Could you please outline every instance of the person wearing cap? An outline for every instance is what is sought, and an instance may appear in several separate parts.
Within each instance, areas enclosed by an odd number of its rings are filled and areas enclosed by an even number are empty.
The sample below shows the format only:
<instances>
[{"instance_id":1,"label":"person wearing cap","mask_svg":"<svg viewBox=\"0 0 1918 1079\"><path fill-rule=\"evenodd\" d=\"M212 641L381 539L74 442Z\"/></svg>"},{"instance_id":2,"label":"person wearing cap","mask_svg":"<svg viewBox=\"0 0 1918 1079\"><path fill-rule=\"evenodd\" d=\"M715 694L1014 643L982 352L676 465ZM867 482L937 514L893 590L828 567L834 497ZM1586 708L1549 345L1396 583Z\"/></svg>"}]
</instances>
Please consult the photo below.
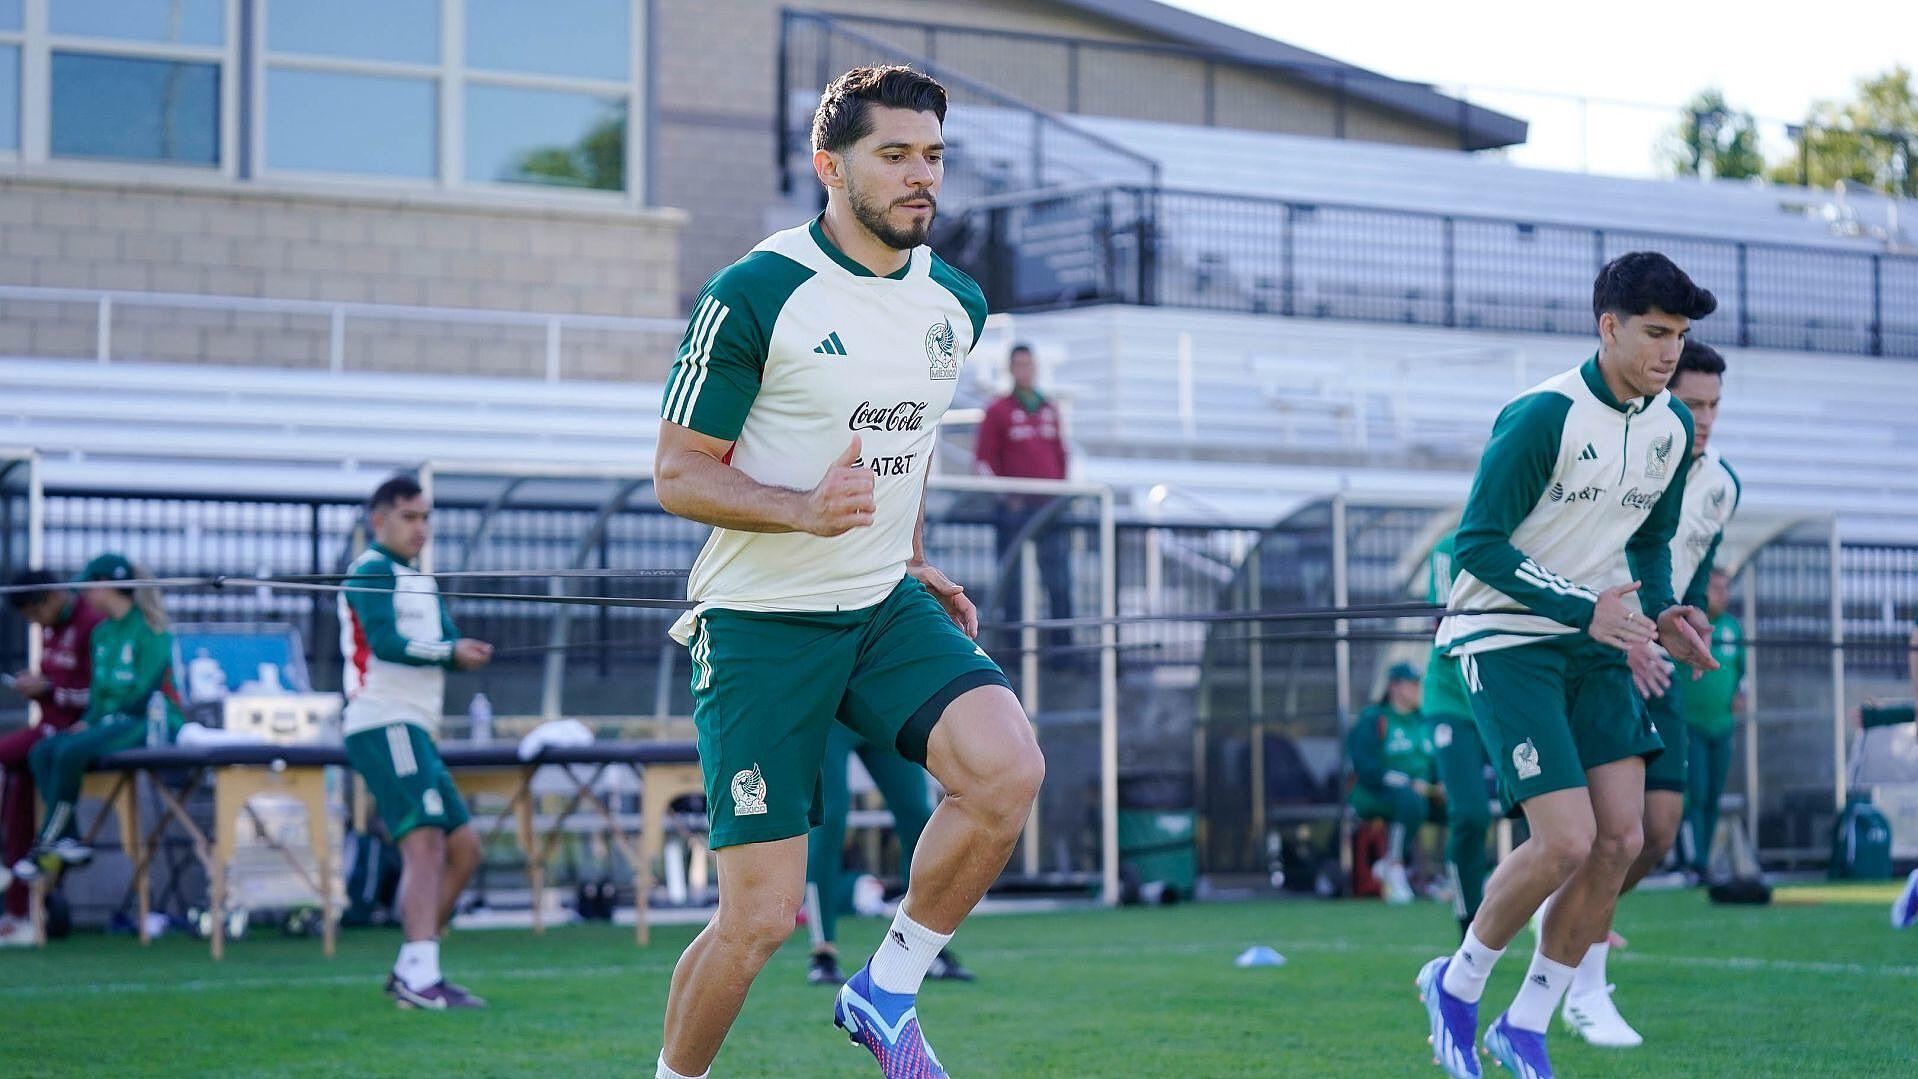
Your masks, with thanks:
<instances>
[{"instance_id":1,"label":"person wearing cap","mask_svg":"<svg viewBox=\"0 0 1918 1079\"><path fill-rule=\"evenodd\" d=\"M1347 733L1346 746L1356 780L1348 801L1361 821L1382 820L1388 827L1387 852L1371 869L1382 885L1387 903L1408 903L1415 897L1406 873L1406 862L1418 828L1428 821L1441 820L1442 787L1438 784L1431 725L1421 713L1421 673L1409 663L1397 663L1388 672L1386 690L1378 702L1366 708Z\"/></svg>"},{"instance_id":2,"label":"person wearing cap","mask_svg":"<svg viewBox=\"0 0 1918 1079\"><path fill-rule=\"evenodd\" d=\"M89 862L92 851L78 841L74 812L85 770L101 756L141 745L146 740L149 705L157 693L164 709L169 739L184 720L171 676L172 635L156 591L135 586L148 575L119 554L102 554L88 564L78 580L88 587L86 601L103 619L91 634L91 682L85 711L69 729L41 740L29 753L29 764L46 810L33 851L16 862L11 870L19 880L30 882L41 874Z\"/></svg>"},{"instance_id":3,"label":"person wearing cap","mask_svg":"<svg viewBox=\"0 0 1918 1079\"><path fill-rule=\"evenodd\" d=\"M31 749L45 738L71 728L86 710L92 670L90 638L103 616L58 577L45 569L23 570L9 582L8 603L28 622L40 628L41 645L38 669L19 671L9 683L14 692L39 706L38 722L0 738L0 773L5 787L0 802L0 888L5 890L4 918L0 918L0 946L34 941L27 923L29 891L23 884L13 881L10 866L28 853L35 835L35 788L28 762Z\"/></svg>"}]
</instances>

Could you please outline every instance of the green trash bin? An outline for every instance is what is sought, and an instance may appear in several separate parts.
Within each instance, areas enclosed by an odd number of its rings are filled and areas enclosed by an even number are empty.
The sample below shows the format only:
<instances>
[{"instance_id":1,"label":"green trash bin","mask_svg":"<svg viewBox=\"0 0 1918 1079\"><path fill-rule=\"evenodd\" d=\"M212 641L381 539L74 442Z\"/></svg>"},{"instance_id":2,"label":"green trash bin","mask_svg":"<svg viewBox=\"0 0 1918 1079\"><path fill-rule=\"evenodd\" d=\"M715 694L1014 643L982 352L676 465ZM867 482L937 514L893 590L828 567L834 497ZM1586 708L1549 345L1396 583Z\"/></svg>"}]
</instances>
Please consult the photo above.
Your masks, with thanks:
<instances>
[{"instance_id":1,"label":"green trash bin","mask_svg":"<svg viewBox=\"0 0 1918 1079\"><path fill-rule=\"evenodd\" d=\"M1125 881L1128 901L1169 902L1193 896L1197 878L1196 825L1191 775L1182 772L1144 771L1123 773L1119 781L1118 843L1122 877Z\"/></svg>"}]
</instances>

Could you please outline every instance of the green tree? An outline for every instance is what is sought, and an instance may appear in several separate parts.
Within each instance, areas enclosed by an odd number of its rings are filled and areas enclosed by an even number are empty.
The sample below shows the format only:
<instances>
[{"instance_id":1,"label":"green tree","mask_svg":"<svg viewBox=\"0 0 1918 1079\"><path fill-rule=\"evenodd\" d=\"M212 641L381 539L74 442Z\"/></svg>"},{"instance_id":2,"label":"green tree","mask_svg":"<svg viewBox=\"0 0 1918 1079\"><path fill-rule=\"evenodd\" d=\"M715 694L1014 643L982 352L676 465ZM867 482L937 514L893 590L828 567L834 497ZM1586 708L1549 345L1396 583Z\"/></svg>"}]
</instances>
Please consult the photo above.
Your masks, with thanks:
<instances>
[{"instance_id":1,"label":"green tree","mask_svg":"<svg viewBox=\"0 0 1918 1079\"><path fill-rule=\"evenodd\" d=\"M544 183L608 190L622 190L624 186L626 110L622 107L598 121L573 145L540 147L524 151L498 178L503 181Z\"/></svg>"},{"instance_id":2,"label":"green tree","mask_svg":"<svg viewBox=\"0 0 1918 1079\"><path fill-rule=\"evenodd\" d=\"M1666 135L1662 155L1667 165L1679 176L1709 176L1724 179L1746 179L1762 175L1766 164L1759 149L1756 124L1750 113L1732 109L1719 88L1706 88L1695 95L1683 108L1679 125Z\"/></svg>"},{"instance_id":3,"label":"green tree","mask_svg":"<svg viewBox=\"0 0 1918 1079\"><path fill-rule=\"evenodd\" d=\"M1769 177L1777 182L1825 187L1844 180L1891 194L1918 197L1918 100L1912 69L1898 64L1882 74L1859 80L1856 98L1849 102L1819 102L1807 117L1792 155L1773 164Z\"/></svg>"}]
</instances>

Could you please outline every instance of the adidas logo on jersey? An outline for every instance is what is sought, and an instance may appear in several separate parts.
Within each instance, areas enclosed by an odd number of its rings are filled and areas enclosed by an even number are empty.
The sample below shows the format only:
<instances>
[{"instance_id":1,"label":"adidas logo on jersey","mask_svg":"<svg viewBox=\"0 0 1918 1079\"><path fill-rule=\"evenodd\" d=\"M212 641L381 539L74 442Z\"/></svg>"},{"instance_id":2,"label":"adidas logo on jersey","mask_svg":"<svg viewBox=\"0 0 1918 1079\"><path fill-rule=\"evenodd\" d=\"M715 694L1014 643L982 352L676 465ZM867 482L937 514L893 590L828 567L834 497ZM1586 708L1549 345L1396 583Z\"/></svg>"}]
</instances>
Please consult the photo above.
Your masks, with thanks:
<instances>
[{"instance_id":1,"label":"adidas logo on jersey","mask_svg":"<svg viewBox=\"0 0 1918 1079\"><path fill-rule=\"evenodd\" d=\"M1585 461L1598 459L1598 455L1593 445L1588 442L1578 456L1578 460Z\"/></svg>"},{"instance_id":2,"label":"adidas logo on jersey","mask_svg":"<svg viewBox=\"0 0 1918 1079\"><path fill-rule=\"evenodd\" d=\"M844 356L849 354L835 331L816 346L813 352L819 354Z\"/></svg>"}]
</instances>

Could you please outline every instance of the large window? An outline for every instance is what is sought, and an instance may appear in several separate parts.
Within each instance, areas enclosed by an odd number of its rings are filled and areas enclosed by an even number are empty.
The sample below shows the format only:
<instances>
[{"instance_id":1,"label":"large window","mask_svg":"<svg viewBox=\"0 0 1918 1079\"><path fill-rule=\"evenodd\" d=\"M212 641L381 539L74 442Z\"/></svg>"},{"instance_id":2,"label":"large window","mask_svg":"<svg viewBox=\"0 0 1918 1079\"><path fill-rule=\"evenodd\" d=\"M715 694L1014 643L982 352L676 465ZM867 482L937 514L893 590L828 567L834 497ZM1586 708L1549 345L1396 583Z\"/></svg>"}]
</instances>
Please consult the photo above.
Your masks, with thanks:
<instances>
[{"instance_id":1,"label":"large window","mask_svg":"<svg viewBox=\"0 0 1918 1079\"><path fill-rule=\"evenodd\" d=\"M638 200L635 130L645 113L638 51L645 0L0 0L0 160L88 169L133 165L219 171L231 177L529 194L550 189L559 198Z\"/></svg>"},{"instance_id":2,"label":"large window","mask_svg":"<svg viewBox=\"0 0 1918 1079\"><path fill-rule=\"evenodd\" d=\"M334 0L324 5L287 0L255 0L260 17L258 67L264 88L256 163L263 175L395 178L444 187L509 189L540 185L628 194L629 148L638 84L633 55L637 0L568 0L564 3L529 3L524 0Z\"/></svg>"},{"instance_id":3,"label":"large window","mask_svg":"<svg viewBox=\"0 0 1918 1079\"><path fill-rule=\"evenodd\" d=\"M213 167L222 165L222 78L227 59L227 0L43 0L49 79L48 153L55 158L83 158Z\"/></svg>"}]
</instances>

